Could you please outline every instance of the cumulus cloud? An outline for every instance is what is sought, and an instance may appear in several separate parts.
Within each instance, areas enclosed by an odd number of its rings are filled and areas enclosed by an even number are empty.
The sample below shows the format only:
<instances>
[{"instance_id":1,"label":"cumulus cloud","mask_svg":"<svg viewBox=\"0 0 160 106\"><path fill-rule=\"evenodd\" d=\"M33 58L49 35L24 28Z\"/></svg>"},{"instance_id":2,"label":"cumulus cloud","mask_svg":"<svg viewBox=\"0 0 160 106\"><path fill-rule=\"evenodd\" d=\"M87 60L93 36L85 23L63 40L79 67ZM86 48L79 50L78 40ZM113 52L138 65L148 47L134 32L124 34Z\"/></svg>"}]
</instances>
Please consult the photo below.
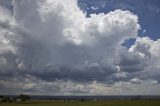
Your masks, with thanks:
<instances>
[{"instance_id":1,"label":"cumulus cloud","mask_svg":"<svg viewBox=\"0 0 160 106\"><path fill-rule=\"evenodd\" d=\"M148 78L153 81L156 86L159 81L155 76L159 74L158 70L159 58L158 54L160 49L159 40L154 41L149 38L138 38L138 31L140 27L138 21L138 16L128 11L116 10L108 13L92 14L88 18L86 15L78 6L76 0L12 0L13 10L13 14L5 11L9 10L4 6L0 6L0 14L4 15L0 19L0 77L1 89L6 88L6 91L0 90L0 92L17 94L16 89L18 89L22 92L41 94L50 94L50 92L58 92L54 95L63 94L116 94L120 93L121 85L117 90L117 83L121 83L120 80L127 85L126 83L137 84L142 82ZM136 40L135 44L128 49L122 46L122 44L126 39L135 38ZM11 88L10 84L16 85Z\"/></svg>"}]
</instances>

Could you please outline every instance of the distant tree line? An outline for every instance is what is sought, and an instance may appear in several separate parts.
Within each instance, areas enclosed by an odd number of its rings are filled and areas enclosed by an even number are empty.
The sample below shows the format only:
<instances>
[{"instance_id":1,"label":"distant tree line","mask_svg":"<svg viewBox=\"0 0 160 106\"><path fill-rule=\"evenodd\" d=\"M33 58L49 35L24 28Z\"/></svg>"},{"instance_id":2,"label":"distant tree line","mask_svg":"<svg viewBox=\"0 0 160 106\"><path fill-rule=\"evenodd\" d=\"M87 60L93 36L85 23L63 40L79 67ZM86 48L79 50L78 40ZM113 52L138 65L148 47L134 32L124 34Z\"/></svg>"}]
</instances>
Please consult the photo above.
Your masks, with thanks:
<instances>
[{"instance_id":1,"label":"distant tree line","mask_svg":"<svg viewBox=\"0 0 160 106\"><path fill-rule=\"evenodd\" d=\"M10 102L8 103L15 102L24 102L28 100L30 100L30 96L29 95L21 94L16 97L13 97L0 95L0 102Z\"/></svg>"}]
</instances>

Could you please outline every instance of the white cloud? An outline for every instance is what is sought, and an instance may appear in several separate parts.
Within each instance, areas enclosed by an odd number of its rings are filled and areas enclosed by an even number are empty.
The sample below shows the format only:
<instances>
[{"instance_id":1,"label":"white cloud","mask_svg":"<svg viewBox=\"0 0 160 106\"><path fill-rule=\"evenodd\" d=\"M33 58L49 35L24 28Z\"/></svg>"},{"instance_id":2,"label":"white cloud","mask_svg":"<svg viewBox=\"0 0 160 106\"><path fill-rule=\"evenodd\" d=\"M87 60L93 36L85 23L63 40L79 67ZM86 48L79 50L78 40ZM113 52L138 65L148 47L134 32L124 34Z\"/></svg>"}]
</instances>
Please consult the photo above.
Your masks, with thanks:
<instances>
[{"instance_id":1,"label":"white cloud","mask_svg":"<svg viewBox=\"0 0 160 106\"><path fill-rule=\"evenodd\" d=\"M91 9L94 10L98 10L98 7L91 6Z\"/></svg>"},{"instance_id":2,"label":"white cloud","mask_svg":"<svg viewBox=\"0 0 160 106\"><path fill-rule=\"evenodd\" d=\"M143 33L146 33L146 30L143 30Z\"/></svg>"},{"instance_id":3,"label":"white cloud","mask_svg":"<svg viewBox=\"0 0 160 106\"><path fill-rule=\"evenodd\" d=\"M129 51L137 54L145 58L148 58L150 62L150 65L156 64L157 65L159 64L160 56L159 57L160 51L160 42L159 38L157 41L154 41L148 37L144 37L142 38L137 38L135 44L132 46L131 47L129 50Z\"/></svg>"},{"instance_id":4,"label":"white cloud","mask_svg":"<svg viewBox=\"0 0 160 106\"><path fill-rule=\"evenodd\" d=\"M39 68L40 69L51 63L61 65L67 65L71 66L76 65L80 66L84 64L85 61L102 62L106 64L114 65L113 61L116 54L117 50L126 39L130 38L134 38L137 36L139 28L138 20L137 16L128 11L124 11L118 10L111 12L107 14L97 14L99 15L92 14L90 18L85 16L85 15L79 8L76 1L72 0L63 1L59 0L37 1L33 1L23 0L19 2L15 1L13 2L14 8L14 17L17 23L18 30L22 30L23 33L20 33L19 36L22 37L23 42L19 43L19 50L21 57L20 61L22 61L26 67L28 64L32 64L32 68L35 69ZM29 49L31 54L26 54ZM31 11L25 8L29 8L34 11ZM30 59L30 57L34 57L36 59ZM97 56L101 58L97 60ZM76 63L74 61L76 57ZM39 59L38 54L40 57Z\"/></svg>"},{"instance_id":5,"label":"white cloud","mask_svg":"<svg viewBox=\"0 0 160 106\"><path fill-rule=\"evenodd\" d=\"M159 71L157 70L159 70L160 58L159 54L160 50L159 47L160 49L160 44L159 39L155 41L154 41L151 39L147 37L143 37L141 38L137 38L135 43L129 50L130 52L136 54L134 55L139 55L142 59L144 61L140 61L139 64L143 64L144 69L142 70L141 70L140 74L141 74L140 78L145 79L150 79L150 78L152 79L159 80L158 76L160 75Z\"/></svg>"}]
</instances>

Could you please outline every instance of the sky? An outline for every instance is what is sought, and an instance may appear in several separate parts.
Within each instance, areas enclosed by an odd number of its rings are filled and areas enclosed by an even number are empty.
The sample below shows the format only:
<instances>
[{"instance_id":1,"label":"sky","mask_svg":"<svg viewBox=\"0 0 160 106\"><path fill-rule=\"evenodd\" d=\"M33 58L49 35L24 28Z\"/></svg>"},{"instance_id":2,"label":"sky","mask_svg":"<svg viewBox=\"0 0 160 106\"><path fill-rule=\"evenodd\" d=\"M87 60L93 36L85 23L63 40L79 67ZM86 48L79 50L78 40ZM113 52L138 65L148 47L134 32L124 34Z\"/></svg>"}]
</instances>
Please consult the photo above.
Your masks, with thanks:
<instances>
[{"instance_id":1,"label":"sky","mask_svg":"<svg viewBox=\"0 0 160 106\"><path fill-rule=\"evenodd\" d=\"M160 95L160 29L160 0L0 0L0 94L5 95L14 95L22 93L32 95Z\"/></svg>"}]
</instances>

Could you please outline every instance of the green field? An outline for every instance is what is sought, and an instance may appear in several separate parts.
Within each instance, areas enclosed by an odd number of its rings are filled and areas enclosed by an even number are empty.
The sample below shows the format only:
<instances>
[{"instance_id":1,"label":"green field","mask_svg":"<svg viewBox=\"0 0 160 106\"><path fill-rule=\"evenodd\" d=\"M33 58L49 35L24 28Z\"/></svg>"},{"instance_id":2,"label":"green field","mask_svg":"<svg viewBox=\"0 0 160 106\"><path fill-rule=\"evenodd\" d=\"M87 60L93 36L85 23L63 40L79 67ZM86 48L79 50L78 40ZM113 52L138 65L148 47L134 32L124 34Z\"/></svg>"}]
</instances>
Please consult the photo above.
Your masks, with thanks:
<instances>
[{"instance_id":1,"label":"green field","mask_svg":"<svg viewBox=\"0 0 160 106\"><path fill-rule=\"evenodd\" d=\"M67 102L61 101L56 101L52 100L48 101L44 100L46 101L31 101L20 103L21 102L17 103L0 103L0 106L160 106L160 100L109 100L93 101L84 101L86 102L74 101Z\"/></svg>"}]
</instances>

